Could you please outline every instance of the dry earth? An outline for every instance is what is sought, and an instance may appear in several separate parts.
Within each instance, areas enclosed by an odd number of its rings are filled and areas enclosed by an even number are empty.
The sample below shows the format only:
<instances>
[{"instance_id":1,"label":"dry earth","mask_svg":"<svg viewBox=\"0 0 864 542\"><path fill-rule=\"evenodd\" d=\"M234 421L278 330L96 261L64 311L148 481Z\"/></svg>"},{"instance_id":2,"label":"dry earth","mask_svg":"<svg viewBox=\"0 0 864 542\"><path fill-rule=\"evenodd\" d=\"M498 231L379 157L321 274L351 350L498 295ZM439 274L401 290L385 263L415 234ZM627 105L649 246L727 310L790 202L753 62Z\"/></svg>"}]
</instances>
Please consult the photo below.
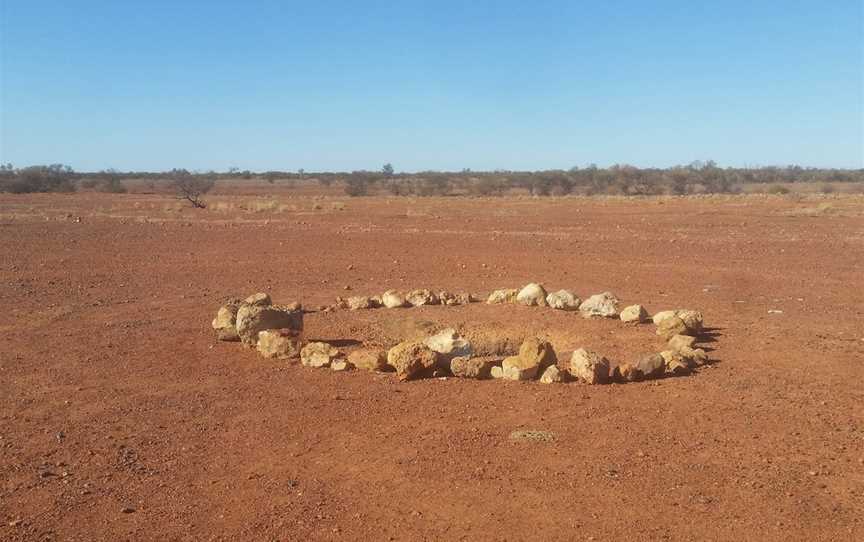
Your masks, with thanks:
<instances>
[{"instance_id":1,"label":"dry earth","mask_svg":"<svg viewBox=\"0 0 864 542\"><path fill-rule=\"evenodd\" d=\"M864 201L860 196L812 199L749 196L682 199L289 199L257 207L240 196L218 196L209 211L179 210L162 196L81 194L0 197L0 540L658 540L861 540L864 535ZM318 370L262 359L253 350L215 341L208 325L221 299L268 290L277 301L315 306L347 293L376 294L390 288L426 287L487 293L494 288L520 286L531 281L588 295L606 290L652 311L682 307L701 308L717 337L710 353L716 364L695 376L624 385L588 386L446 379L399 383L392 375ZM307 314L307 337L382 342L427 321L498 332L545 334L561 353L585 345L622 360L659 347L651 325L633 329L543 308L472 306ZM552 432L537 440L510 440L513 430Z\"/></svg>"}]
</instances>

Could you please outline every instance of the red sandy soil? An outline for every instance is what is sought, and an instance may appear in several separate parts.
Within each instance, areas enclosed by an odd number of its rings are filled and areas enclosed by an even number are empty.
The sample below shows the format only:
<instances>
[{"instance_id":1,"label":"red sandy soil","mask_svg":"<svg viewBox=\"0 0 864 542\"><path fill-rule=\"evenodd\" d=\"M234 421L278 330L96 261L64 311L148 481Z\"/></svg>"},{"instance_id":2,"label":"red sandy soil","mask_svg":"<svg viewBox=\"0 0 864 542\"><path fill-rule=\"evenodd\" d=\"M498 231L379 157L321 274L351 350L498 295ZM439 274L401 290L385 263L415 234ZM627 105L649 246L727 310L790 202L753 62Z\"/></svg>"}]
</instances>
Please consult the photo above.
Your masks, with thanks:
<instances>
[{"instance_id":1,"label":"red sandy soil","mask_svg":"<svg viewBox=\"0 0 864 542\"><path fill-rule=\"evenodd\" d=\"M864 198L715 197L686 199L532 199L282 198L279 209L244 211L250 197L219 195L205 212L177 208L163 195L79 195L0 196L0 540L862 540L864 534ZM700 308L717 339L708 345L714 365L693 376L622 385L595 386L441 379L399 383L392 374L336 373L263 358L236 343L217 343L209 326L221 299L268 290L277 302L300 301L310 308L344 295L423 287L487 294L494 288L520 286L533 280L585 296L610 289L626 304L642 303L650 310ZM585 345L621 361L662 347L651 325L628 327L546 308L474 306L307 314L307 337L385 343L422 320L507 333L536 333L549 337L560 353ZM508 435L519 428L552 431L552 442L512 441Z\"/></svg>"}]
</instances>

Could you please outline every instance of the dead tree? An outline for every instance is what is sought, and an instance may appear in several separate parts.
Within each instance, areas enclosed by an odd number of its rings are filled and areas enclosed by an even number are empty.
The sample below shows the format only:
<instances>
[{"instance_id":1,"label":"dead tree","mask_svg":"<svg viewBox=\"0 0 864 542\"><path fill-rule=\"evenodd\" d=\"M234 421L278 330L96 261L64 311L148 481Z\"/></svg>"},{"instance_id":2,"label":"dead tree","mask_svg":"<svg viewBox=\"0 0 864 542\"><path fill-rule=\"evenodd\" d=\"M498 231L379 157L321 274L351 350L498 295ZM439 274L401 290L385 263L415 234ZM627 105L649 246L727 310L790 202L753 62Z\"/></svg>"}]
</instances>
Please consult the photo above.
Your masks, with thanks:
<instances>
[{"instance_id":1,"label":"dead tree","mask_svg":"<svg viewBox=\"0 0 864 542\"><path fill-rule=\"evenodd\" d=\"M207 204L201 199L202 195L208 193L213 187L215 182L212 178L200 177L186 173L175 178L172 184L177 195L180 199L190 202L194 208L205 209Z\"/></svg>"}]
</instances>

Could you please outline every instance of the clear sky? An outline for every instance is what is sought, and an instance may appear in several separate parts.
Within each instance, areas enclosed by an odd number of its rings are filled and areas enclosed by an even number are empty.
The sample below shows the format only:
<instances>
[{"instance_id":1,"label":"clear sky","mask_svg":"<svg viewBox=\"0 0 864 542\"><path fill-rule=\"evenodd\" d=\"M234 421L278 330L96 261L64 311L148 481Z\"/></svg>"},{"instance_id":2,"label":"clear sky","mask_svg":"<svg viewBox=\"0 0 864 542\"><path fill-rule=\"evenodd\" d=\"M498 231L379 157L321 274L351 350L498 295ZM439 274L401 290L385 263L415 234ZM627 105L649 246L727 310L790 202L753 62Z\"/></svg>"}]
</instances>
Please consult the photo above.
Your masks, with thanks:
<instances>
[{"instance_id":1,"label":"clear sky","mask_svg":"<svg viewBox=\"0 0 864 542\"><path fill-rule=\"evenodd\" d=\"M861 0L593 1L261 1L80 1L3 0L0 33L0 160L20 166L61 161L79 170L227 169L332 170L376 169L391 161L399 172L429 169L544 169L619 163L660 167L714 158L721 166L796 164L807 166L864 167L864 44Z\"/></svg>"}]
</instances>

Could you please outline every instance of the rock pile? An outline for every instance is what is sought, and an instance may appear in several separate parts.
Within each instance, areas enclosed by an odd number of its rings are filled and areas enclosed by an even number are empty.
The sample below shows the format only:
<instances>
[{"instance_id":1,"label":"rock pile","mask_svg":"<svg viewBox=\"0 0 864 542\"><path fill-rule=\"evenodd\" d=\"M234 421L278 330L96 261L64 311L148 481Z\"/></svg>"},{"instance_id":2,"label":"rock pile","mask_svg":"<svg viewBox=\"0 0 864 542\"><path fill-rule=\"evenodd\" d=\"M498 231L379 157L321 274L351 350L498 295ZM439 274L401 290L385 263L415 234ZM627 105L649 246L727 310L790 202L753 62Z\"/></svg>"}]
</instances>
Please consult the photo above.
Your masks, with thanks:
<instances>
[{"instance_id":1,"label":"rock pile","mask_svg":"<svg viewBox=\"0 0 864 542\"><path fill-rule=\"evenodd\" d=\"M354 349L346 353L326 342L311 342L303 345L303 310L299 303L275 306L267 293L257 293L242 300L233 299L221 306L212 322L217 339L224 341L239 341L269 359L299 359L303 366L343 371L355 368L370 371L393 371L400 380L449 375L464 378L481 379L490 378L516 381L537 380L545 384L575 381L593 385L598 384L635 382L667 376L685 376L709 362L705 350L696 347L705 328L702 312L686 309L661 311L651 317L642 305L631 305L618 312L618 299L610 291L591 296L583 302L568 290L547 293L541 284L531 283L521 289L498 289L487 298L487 304L519 304L529 306L549 306L558 310L577 311L584 317L619 318L623 323L638 324L653 321L658 335L668 342L662 351L643 355L636 360L615 365L599 353L580 348L574 351L565 370L558 367L558 356L550 342L529 336L521 345L517 355L506 357L475 356L472 344L454 328L446 328L419 340L402 342L386 350L367 348ZM434 293L428 289L417 289L404 294L390 289L379 297L354 296L338 302L343 308L358 310L379 307L395 308L428 305L458 305L476 301L470 294Z\"/></svg>"}]
</instances>

